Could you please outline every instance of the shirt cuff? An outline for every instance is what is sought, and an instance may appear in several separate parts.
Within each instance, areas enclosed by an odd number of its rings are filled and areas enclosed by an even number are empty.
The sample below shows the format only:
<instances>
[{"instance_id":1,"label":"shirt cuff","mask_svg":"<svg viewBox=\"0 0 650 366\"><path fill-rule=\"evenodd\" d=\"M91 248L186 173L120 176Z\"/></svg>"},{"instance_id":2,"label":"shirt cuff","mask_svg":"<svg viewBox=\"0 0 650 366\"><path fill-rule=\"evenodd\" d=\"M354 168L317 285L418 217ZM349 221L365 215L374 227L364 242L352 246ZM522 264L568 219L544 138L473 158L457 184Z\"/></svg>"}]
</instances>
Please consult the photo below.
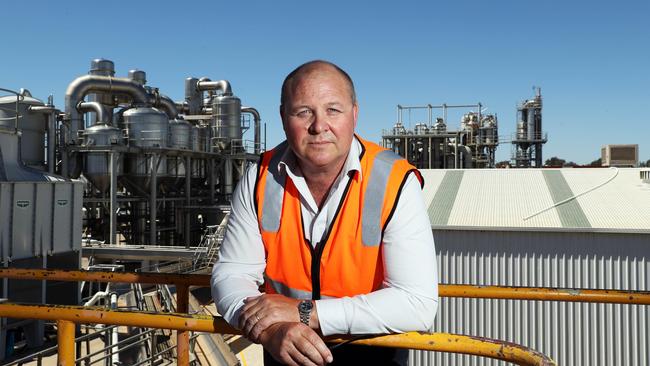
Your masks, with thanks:
<instances>
[{"instance_id":1,"label":"shirt cuff","mask_svg":"<svg viewBox=\"0 0 650 366\"><path fill-rule=\"evenodd\" d=\"M321 333L325 336L336 334L345 334L349 333L349 326L346 317L345 302L350 300L346 298L340 298L336 299L329 299L317 300L315 301Z\"/></svg>"}]
</instances>

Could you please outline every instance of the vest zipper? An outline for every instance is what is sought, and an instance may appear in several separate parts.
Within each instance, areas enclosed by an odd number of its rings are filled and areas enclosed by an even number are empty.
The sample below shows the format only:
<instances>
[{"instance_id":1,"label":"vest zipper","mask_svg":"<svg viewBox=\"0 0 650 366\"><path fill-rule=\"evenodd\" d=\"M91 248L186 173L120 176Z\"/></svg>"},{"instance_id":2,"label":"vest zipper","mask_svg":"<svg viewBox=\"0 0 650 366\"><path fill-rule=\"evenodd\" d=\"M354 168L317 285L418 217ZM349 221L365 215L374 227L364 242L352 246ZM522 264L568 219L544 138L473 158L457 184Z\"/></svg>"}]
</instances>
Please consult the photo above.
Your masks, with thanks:
<instances>
[{"instance_id":1,"label":"vest zipper","mask_svg":"<svg viewBox=\"0 0 650 366\"><path fill-rule=\"evenodd\" d=\"M320 271L321 258L330 235L332 227L336 222L344 202L345 201L354 176L351 176L348 181L345 189L342 195L338 206L332 221L329 226L323 240L317 243L315 248L311 246L309 242L308 242L312 257L311 266L312 294L312 300L320 300L321 296Z\"/></svg>"}]
</instances>

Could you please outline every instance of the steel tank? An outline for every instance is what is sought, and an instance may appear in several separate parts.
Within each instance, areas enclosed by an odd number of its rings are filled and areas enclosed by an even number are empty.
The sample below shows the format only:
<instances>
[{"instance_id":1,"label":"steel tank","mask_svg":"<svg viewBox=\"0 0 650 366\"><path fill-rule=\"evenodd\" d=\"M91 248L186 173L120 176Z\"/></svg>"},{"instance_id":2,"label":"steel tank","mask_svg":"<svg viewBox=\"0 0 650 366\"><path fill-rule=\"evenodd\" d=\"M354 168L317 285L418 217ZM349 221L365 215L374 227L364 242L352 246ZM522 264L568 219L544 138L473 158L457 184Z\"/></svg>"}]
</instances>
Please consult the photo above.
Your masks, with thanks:
<instances>
[{"instance_id":1,"label":"steel tank","mask_svg":"<svg viewBox=\"0 0 650 366\"><path fill-rule=\"evenodd\" d=\"M37 99L27 95L21 95L21 99L18 103L18 129L22 132L20 152L20 158L24 165L41 170L45 170L45 136L47 128L47 116L43 113L31 111L30 106L44 106L43 102ZM15 127L16 107L16 96L5 96L0 98L0 128L13 131Z\"/></svg>"},{"instance_id":2,"label":"steel tank","mask_svg":"<svg viewBox=\"0 0 650 366\"><path fill-rule=\"evenodd\" d=\"M193 126L189 123L183 120L176 119L169 121L170 141L170 147L174 149L185 150L192 150L192 143L191 139ZM168 173L170 177L174 179L174 184L178 186L183 184L185 180L186 170L186 166L185 157L181 156L174 156L172 157L168 157Z\"/></svg>"},{"instance_id":3,"label":"steel tank","mask_svg":"<svg viewBox=\"0 0 650 366\"><path fill-rule=\"evenodd\" d=\"M230 144L232 139L242 139L241 116L241 102L239 98L235 96L225 95L221 95L213 98L212 103L212 131L216 144L221 150Z\"/></svg>"},{"instance_id":4,"label":"steel tank","mask_svg":"<svg viewBox=\"0 0 650 366\"><path fill-rule=\"evenodd\" d=\"M163 112L155 108L147 107L139 107L127 110L123 115L124 124L127 133L129 146L144 148L167 148L169 144L169 121L167 115ZM168 176L167 161L166 156L154 153L138 154L138 155L126 160L125 168L125 175L127 180L132 183L136 184L141 188L148 184L151 171L155 168L158 178L162 183ZM157 160L157 167L152 166Z\"/></svg>"},{"instance_id":5,"label":"steel tank","mask_svg":"<svg viewBox=\"0 0 650 366\"><path fill-rule=\"evenodd\" d=\"M176 119L169 121L170 141L170 147L176 149L191 150L193 146L191 141L192 133L193 126L189 123L183 120Z\"/></svg>"},{"instance_id":6,"label":"steel tank","mask_svg":"<svg viewBox=\"0 0 650 366\"><path fill-rule=\"evenodd\" d=\"M426 124L427 123L417 123L414 128L414 131L416 135L425 135L429 132L428 127Z\"/></svg>"},{"instance_id":7,"label":"steel tank","mask_svg":"<svg viewBox=\"0 0 650 366\"><path fill-rule=\"evenodd\" d=\"M114 77L115 73L115 66L113 61L106 59L99 58L91 61L90 69L88 74L90 75ZM90 93L87 98L88 101L95 101L107 106L112 106L107 109L109 121L112 119L112 107L115 103L111 94L103 93L98 94L94 93ZM89 112L87 120L92 124L98 121L95 112Z\"/></svg>"},{"instance_id":8,"label":"steel tank","mask_svg":"<svg viewBox=\"0 0 650 366\"><path fill-rule=\"evenodd\" d=\"M527 138L527 134L526 123L522 120L521 120L517 122L517 126L516 139L519 140L526 140Z\"/></svg>"},{"instance_id":9,"label":"steel tank","mask_svg":"<svg viewBox=\"0 0 650 366\"><path fill-rule=\"evenodd\" d=\"M393 127L392 131L393 135L402 135L406 134L406 130L402 123L398 122L393 126Z\"/></svg>"},{"instance_id":10,"label":"steel tank","mask_svg":"<svg viewBox=\"0 0 650 366\"><path fill-rule=\"evenodd\" d=\"M493 144L497 142L496 125L495 119L492 115L488 115L483 119L482 124L483 135L485 144Z\"/></svg>"},{"instance_id":11,"label":"steel tank","mask_svg":"<svg viewBox=\"0 0 650 366\"><path fill-rule=\"evenodd\" d=\"M431 128L431 132L434 134L442 134L446 133L447 129L446 125L443 120L442 118L437 118L436 122Z\"/></svg>"},{"instance_id":12,"label":"steel tank","mask_svg":"<svg viewBox=\"0 0 650 366\"><path fill-rule=\"evenodd\" d=\"M95 187L98 190L103 193L107 191L110 187L110 154L106 152L86 152L84 156L83 174ZM113 146L122 146L124 142L123 136L121 130L106 124L96 124L84 130L82 134L83 146L88 147L105 147L109 149ZM123 171L123 155L116 151L116 165L114 169L114 174L122 175Z\"/></svg>"}]
</instances>

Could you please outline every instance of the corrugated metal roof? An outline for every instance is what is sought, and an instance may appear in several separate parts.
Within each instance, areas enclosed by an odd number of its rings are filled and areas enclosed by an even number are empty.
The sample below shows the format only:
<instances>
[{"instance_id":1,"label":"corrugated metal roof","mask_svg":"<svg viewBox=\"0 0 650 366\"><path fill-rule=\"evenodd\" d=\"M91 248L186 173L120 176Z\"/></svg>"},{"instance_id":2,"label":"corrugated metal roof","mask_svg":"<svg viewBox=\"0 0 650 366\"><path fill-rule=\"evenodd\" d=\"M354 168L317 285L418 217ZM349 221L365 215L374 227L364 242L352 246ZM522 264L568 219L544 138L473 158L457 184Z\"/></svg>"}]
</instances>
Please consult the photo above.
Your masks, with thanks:
<instances>
[{"instance_id":1,"label":"corrugated metal roof","mask_svg":"<svg viewBox=\"0 0 650 366\"><path fill-rule=\"evenodd\" d=\"M432 226L436 227L445 226L499 228L518 228L522 229L547 228L580 229L598 231L641 231L650 233L650 185L640 179L640 169L588 168L584 169L480 169L458 170L421 170L425 179L424 198L428 208Z\"/></svg>"}]
</instances>

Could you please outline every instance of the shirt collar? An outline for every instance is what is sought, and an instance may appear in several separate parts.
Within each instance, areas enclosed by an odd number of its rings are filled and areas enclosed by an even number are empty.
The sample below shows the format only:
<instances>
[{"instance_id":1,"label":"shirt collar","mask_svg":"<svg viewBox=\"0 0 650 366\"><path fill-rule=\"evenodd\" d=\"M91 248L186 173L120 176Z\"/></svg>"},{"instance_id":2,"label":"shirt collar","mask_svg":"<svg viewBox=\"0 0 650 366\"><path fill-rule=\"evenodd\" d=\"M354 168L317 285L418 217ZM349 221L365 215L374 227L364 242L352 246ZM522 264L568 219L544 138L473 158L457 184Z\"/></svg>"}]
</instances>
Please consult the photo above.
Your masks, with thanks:
<instances>
[{"instance_id":1,"label":"shirt collar","mask_svg":"<svg viewBox=\"0 0 650 366\"><path fill-rule=\"evenodd\" d=\"M350 173L357 171L360 179L362 178L361 173L360 156L362 152L362 147L360 142L355 135L354 135L349 152L340 175L338 176L342 176L343 172L352 176ZM302 176L302 173L299 167L296 156L290 148L286 148L278 164L278 171L283 171L283 168L289 175L298 176Z\"/></svg>"}]
</instances>

